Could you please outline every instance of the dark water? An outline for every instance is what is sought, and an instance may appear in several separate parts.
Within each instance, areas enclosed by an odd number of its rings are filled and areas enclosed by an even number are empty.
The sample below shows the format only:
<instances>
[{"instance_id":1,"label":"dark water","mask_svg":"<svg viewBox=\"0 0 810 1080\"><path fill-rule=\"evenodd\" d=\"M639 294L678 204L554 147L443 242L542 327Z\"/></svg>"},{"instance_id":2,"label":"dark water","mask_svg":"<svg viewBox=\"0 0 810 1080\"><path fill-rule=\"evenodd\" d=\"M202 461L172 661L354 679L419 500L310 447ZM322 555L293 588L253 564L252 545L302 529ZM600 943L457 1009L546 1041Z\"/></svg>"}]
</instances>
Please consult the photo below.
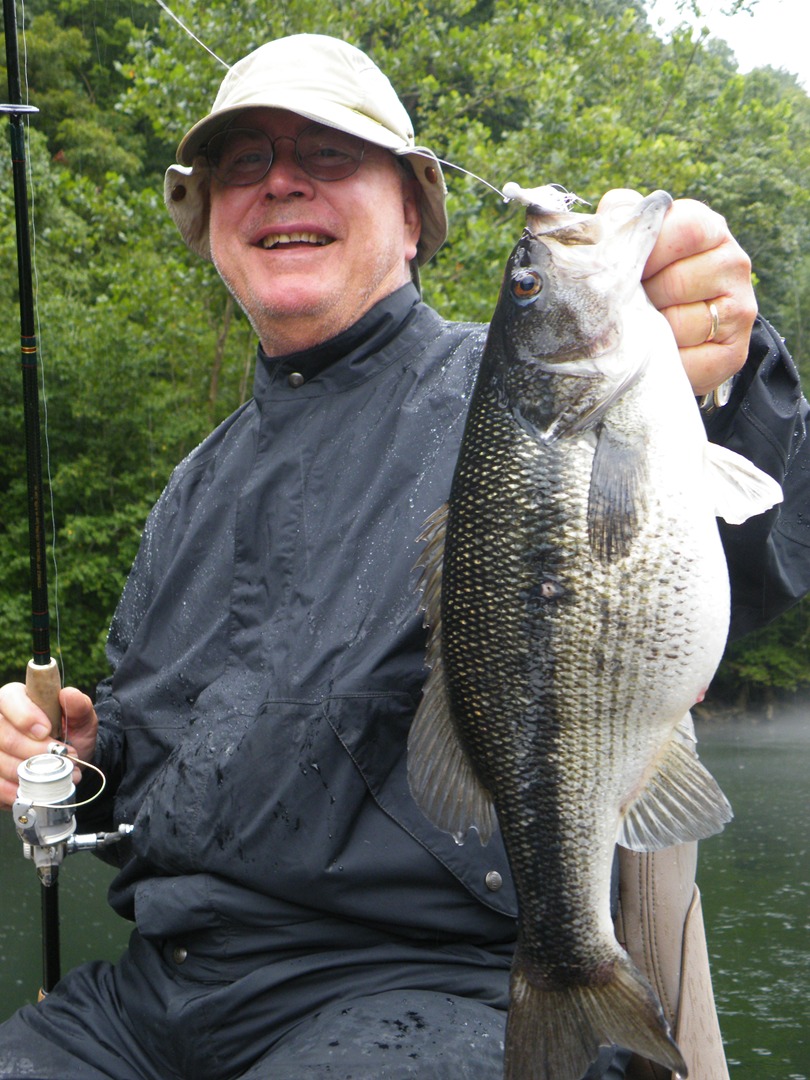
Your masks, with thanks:
<instances>
[{"instance_id":1,"label":"dark water","mask_svg":"<svg viewBox=\"0 0 810 1080\"><path fill-rule=\"evenodd\" d=\"M21 844L13 827L10 814L0 814L0 1019L4 1019L20 1005L35 1000L42 981L40 887L33 864L23 858ZM87 852L69 856L59 871L59 899L62 972L88 959L116 959L126 945L132 925L116 916L106 903L107 887L114 871Z\"/></svg>"},{"instance_id":2,"label":"dark water","mask_svg":"<svg viewBox=\"0 0 810 1080\"><path fill-rule=\"evenodd\" d=\"M810 707L791 711L771 721L756 718L731 724L700 723L700 755L719 781L734 806L736 817L725 833L702 844L699 877L703 894L716 994L732 1080L810 1080L810 786ZM0 1020L22 1003L35 999L40 980L39 889L32 866L23 860L8 814L0 818ZM88 854L79 854L64 862L60 878L63 971L90 957L115 958L126 944L130 927L111 912L104 901L111 871Z\"/></svg>"},{"instance_id":3,"label":"dark water","mask_svg":"<svg viewBox=\"0 0 810 1080\"><path fill-rule=\"evenodd\" d=\"M735 818L724 833L701 844L699 880L703 896L716 997L732 1080L810 1080L810 702L806 709L794 709L771 721L699 725L700 757L717 778L734 807Z\"/></svg>"}]
</instances>

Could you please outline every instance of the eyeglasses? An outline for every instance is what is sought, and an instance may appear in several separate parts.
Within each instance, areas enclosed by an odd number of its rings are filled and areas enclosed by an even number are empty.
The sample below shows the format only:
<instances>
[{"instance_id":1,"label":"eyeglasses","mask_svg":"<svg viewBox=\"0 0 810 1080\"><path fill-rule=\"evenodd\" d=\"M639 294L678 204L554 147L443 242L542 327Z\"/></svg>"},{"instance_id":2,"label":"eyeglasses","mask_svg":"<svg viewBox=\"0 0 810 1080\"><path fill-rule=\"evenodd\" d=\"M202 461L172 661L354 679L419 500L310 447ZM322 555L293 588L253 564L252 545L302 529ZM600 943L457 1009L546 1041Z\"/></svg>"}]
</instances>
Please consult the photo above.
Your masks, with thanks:
<instances>
[{"instance_id":1,"label":"eyeglasses","mask_svg":"<svg viewBox=\"0 0 810 1080\"><path fill-rule=\"evenodd\" d=\"M285 139L294 142L295 160L308 176L325 181L333 181L347 178L356 172L364 156L365 142L350 134L318 124L312 124L299 133L297 137L282 136L272 139L263 131L250 129L228 129L213 136L204 150L214 178L226 186L248 186L259 182L267 175L273 163L275 144Z\"/></svg>"}]
</instances>

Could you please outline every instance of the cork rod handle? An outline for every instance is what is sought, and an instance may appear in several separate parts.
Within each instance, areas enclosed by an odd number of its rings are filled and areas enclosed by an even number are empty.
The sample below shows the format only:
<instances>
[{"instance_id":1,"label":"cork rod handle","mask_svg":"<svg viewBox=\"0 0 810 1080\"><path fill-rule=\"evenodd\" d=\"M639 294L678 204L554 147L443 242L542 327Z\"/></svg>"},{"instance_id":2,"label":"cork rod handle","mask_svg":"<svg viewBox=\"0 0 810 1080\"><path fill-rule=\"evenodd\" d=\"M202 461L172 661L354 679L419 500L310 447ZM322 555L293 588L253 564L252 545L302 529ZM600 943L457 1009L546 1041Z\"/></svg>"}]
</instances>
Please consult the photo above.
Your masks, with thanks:
<instances>
[{"instance_id":1,"label":"cork rod handle","mask_svg":"<svg viewBox=\"0 0 810 1080\"><path fill-rule=\"evenodd\" d=\"M61 686L61 680L59 670L56 662L52 657L47 665L39 665L30 660L26 670L26 690L29 698L44 711L50 720L52 737L56 739L62 739L62 714L59 698L59 693Z\"/></svg>"}]
</instances>

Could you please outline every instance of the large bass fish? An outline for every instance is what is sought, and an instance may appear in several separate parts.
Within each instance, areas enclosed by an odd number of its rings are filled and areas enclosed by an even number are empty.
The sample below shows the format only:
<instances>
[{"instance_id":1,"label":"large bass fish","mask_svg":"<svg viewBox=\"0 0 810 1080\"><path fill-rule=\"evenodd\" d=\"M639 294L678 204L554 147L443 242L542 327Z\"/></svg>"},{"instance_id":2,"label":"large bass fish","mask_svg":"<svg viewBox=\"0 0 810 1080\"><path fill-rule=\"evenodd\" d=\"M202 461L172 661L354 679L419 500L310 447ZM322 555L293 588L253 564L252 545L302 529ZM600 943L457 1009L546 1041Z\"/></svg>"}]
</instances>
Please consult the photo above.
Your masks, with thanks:
<instances>
[{"instance_id":1,"label":"large bass fish","mask_svg":"<svg viewBox=\"0 0 810 1080\"><path fill-rule=\"evenodd\" d=\"M462 841L472 826L485 844L498 823L502 831L518 893L519 923L504 1057L506 1080L580 1080L602 1045L620 1045L686 1076L687 1068L654 993L614 936L610 906L610 878L616 843L644 852L714 834L732 817L729 804L695 754L688 709L705 694L725 646L729 611L728 578L715 516L737 523L780 500L779 486L742 458L708 442L670 327L646 298L639 277L672 199L658 191L634 207L597 215L528 209L526 230L509 258L477 380L448 504L429 521L421 562L431 671L409 741L409 777L413 795L430 820Z\"/></svg>"}]
</instances>

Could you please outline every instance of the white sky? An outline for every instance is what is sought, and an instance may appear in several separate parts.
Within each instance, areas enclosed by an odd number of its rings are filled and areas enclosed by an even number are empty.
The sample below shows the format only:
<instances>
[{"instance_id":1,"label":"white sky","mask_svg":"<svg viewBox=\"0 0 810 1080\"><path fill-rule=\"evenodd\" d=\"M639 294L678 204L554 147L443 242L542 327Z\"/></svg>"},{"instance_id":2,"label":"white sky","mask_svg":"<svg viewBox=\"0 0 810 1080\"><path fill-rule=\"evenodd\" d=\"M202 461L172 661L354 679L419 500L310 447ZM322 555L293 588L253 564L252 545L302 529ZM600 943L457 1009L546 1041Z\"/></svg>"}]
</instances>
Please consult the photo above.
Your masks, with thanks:
<instances>
[{"instance_id":1,"label":"white sky","mask_svg":"<svg viewBox=\"0 0 810 1080\"><path fill-rule=\"evenodd\" d=\"M712 36L726 41L735 54L741 72L746 73L755 67L768 66L784 69L796 75L805 89L810 93L810 0L758 0L752 15L740 13L728 18L722 14L723 9L730 6L729 0L698 0L702 16L698 21L691 14L688 19L678 14L675 0L646 0L651 23L654 27L658 18L664 18L664 33L683 20L697 26L708 26Z\"/></svg>"}]
</instances>

